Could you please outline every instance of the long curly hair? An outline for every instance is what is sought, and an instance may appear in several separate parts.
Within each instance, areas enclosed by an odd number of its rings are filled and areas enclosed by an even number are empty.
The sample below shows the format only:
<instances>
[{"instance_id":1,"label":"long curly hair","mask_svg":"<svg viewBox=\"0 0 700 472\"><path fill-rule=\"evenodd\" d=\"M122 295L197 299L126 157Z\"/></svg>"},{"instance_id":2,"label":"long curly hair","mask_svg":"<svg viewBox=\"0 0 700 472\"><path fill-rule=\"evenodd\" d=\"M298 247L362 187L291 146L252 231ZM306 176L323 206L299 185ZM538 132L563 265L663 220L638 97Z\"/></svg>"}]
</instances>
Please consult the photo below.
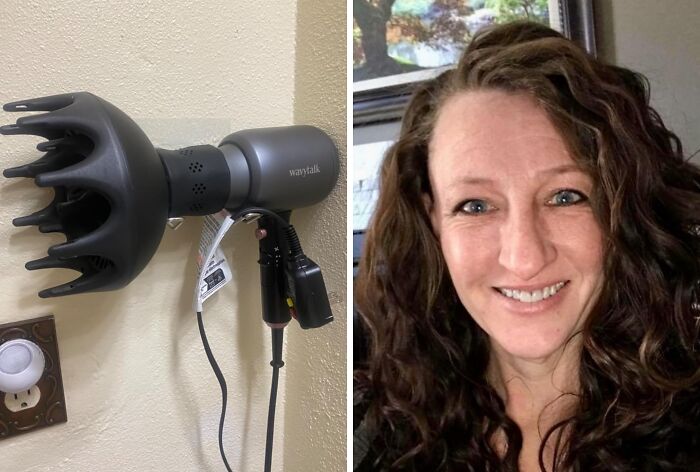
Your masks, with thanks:
<instances>
[{"instance_id":1,"label":"long curly hair","mask_svg":"<svg viewBox=\"0 0 700 472\"><path fill-rule=\"evenodd\" d=\"M591 205L604 236L604 287L581 333L580 387L576 411L545 433L539 453L541 470L597 471L700 471L700 320L697 299L700 277L700 169L685 158L679 137L666 128L657 112L649 106L649 85L646 77L627 69L603 63L551 28L528 22L516 22L486 29L475 36L456 67L417 89L406 111L398 140L388 151L381 168L379 201L366 235L366 242L355 286L355 303L369 337L367 363L355 372L356 387L370 399L366 417L376 434L371 447L378 453L376 468L391 470L517 471L523 433L507 414L504 401L486 379L490 350L489 337L474 321L458 299L424 205L424 195L432 195L427 171L428 145L439 107L457 92L486 89L529 94L541 105L569 146L571 157L595 182ZM545 464L544 446L549 439L557 439L553 462ZM500 451L493 445L496 437L506 438L507 447Z\"/></svg>"}]
</instances>

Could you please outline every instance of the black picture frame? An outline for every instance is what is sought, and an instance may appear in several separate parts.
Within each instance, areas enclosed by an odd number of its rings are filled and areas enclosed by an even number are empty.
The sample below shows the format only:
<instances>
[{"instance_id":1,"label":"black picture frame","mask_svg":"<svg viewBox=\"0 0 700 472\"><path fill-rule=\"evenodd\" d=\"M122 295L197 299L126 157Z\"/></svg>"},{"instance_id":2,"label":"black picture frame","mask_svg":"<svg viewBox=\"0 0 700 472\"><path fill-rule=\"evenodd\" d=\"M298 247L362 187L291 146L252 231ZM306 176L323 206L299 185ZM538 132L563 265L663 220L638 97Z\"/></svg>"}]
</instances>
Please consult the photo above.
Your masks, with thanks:
<instances>
[{"instance_id":1,"label":"black picture frame","mask_svg":"<svg viewBox=\"0 0 700 472\"><path fill-rule=\"evenodd\" d=\"M361 126L400 119L414 89L427 78L400 84L360 90L353 93L353 126ZM558 0L559 15L562 34L582 45L590 54L597 55L595 35L593 0ZM432 69L434 76L450 67ZM416 73L408 73L403 76Z\"/></svg>"}]
</instances>

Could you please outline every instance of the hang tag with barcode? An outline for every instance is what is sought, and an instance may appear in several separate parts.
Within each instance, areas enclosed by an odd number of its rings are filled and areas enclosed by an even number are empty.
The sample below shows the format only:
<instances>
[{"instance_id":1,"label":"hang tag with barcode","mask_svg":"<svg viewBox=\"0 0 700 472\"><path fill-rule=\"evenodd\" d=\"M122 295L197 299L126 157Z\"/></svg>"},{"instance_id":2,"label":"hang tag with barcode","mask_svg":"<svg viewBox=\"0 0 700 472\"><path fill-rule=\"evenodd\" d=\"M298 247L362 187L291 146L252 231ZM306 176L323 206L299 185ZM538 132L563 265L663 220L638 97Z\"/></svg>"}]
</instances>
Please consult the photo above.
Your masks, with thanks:
<instances>
[{"instance_id":1,"label":"hang tag with barcode","mask_svg":"<svg viewBox=\"0 0 700 472\"><path fill-rule=\"evenodd\" d=\"M232 272L224 253L220 247L222 239L234 223L232 216L228 211L223 210L215 214L205 216L200 240L197 263L198 267L198 274L194 297L194 307L196 312L202 312L203 302L219 290L232 279Z\"/></svg>"}]
</instances>

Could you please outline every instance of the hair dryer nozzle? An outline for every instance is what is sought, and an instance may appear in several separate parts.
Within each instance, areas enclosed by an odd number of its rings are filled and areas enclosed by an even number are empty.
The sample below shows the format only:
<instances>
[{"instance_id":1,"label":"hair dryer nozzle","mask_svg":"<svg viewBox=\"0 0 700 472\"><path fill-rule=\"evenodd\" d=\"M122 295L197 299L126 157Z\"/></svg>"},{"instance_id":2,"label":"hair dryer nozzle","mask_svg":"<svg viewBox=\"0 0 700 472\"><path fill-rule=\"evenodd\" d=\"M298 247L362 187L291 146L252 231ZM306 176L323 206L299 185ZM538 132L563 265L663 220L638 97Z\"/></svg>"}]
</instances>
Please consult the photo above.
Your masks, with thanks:
<instances>
[{"instance_id":1,"label":"hair dryer nozzle","mask_svg":"<svg viewBox=\"0 0 700 472\"><path fill-rule=\"evenodd\" d=\"M139 127L124 113L103 99L85 91L19 101L7 104L3 107L5 111L44 111L48 113L21 117L16 124L0 127L0 133L5 135L24 134L43 136L49 140L36 147L46 154L35 162L3 171L6 177L31 177L39 187L53 187L56 195L50 205L30 216L14 219L15 226L38 225L41 232L63 232L67 242L51 247L48 251L49 257L27 263L28 270L43 268L67 268L82 272L81 276L74 281L40 292L40 297L52 297L85 292L111 290L125 286L145 267L159 244L167 217L168 189L162 165L150 141Z\"/></svg>"}]
</instances>

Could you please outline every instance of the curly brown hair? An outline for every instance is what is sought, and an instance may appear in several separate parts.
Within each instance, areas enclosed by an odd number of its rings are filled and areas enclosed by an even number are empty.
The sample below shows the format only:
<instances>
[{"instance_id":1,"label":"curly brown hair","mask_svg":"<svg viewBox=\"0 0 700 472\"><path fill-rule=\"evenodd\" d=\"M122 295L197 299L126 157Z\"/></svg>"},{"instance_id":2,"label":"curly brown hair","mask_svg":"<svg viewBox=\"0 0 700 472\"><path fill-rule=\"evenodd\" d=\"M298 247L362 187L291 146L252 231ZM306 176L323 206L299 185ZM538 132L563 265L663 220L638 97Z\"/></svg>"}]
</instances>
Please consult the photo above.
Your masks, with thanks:
<instances>
[{"instance_id":1,"label":"curly brown hair","mask_svg":"<svg viewBox=\"0 0 700 472\"><path fill-rule=\"evenodd\" d=\"M649 83L641 74L597 60L555 30L530 22L516 22L483 30L473 38L456 68L418 88L405 114L399 138L387 153L381 169L379 202L366 236L366 244L355 285L355 302L369 336L369 357L365 366L354 373L357 386L369 401L366 417L376 434L372 444L378 469L405 470L517 471L523 433L506 413L504 401L486 379L490 350L488 335L474 322L458 299L423 202L424 195L432 195L427 171L428 145L439 106L458 91L487 89L530 94L538 101L566 141L572 158L595 182L591 205L605 238L604 287L583 329L579 377L581 386L576 412L546 432L539 453L541 470L607 471L700 471L700 321L696 298L700 279L700 169L685 158L679 137L666 128L657 112L649 104ZM544 464L544 446L550 437L557 437L553 464ZM507 438L507 449L500 452L493 446L496 435Z\"/></svg>"}]
</instances>

